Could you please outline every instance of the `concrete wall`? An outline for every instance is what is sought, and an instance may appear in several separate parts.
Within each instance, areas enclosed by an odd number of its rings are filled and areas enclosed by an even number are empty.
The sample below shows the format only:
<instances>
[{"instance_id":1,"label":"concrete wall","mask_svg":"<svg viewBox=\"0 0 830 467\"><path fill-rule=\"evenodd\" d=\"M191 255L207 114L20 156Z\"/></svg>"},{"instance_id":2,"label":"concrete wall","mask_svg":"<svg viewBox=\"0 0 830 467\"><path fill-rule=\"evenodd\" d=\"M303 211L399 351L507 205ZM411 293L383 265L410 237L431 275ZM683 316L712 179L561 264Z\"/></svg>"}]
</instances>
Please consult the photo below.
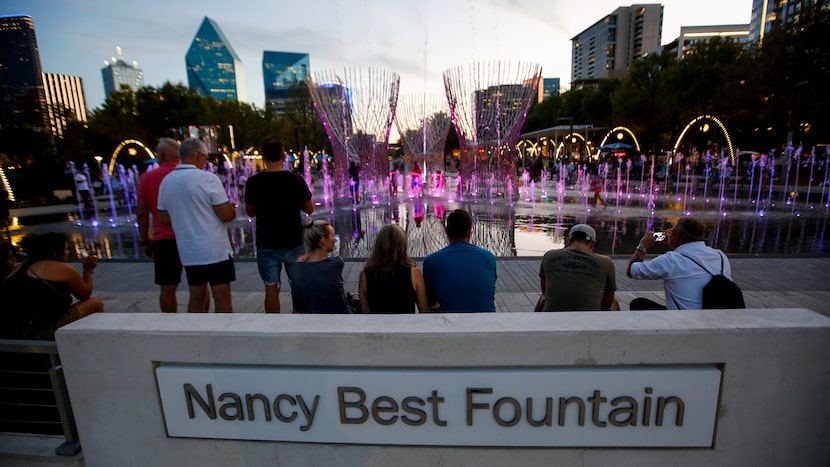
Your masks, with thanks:
<instances>
[{"instance_id":1,"label":"concrete wall","mask_svg":"<svg viewBox=\"0 0 830 467\"><path fill-rule=\"evenodd\" d=\"M804 309L685 312L450 314L399 316L223 315L98 314L65 327L56 334L87 465L165 465L188 466L219 465L429 465L665 465L688 466L713 465L748 466L771 465L827 466L830 459L830 360L830 318ZM191 439L167 437L154 372L154 362L221 365L244 364L302 367L462 367L537 367L594 368L602 366L723 364L723 376L714 447L645 449L416 447L361 445Z\"/></svg>"}]
</instances>

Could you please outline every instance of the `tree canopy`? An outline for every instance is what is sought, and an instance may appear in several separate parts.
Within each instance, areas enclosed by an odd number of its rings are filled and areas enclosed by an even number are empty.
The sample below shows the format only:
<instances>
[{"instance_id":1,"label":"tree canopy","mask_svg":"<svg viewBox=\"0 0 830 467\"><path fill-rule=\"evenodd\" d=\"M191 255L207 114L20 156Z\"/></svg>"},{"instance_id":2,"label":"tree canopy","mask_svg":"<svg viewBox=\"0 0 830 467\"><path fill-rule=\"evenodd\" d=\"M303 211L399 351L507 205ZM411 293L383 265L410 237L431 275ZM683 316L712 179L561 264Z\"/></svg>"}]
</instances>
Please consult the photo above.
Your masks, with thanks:
<instances>
[{"instance_id":1,"label":"tree canopy","mask_svg":"<svg viewBox=\"0 0 830 467\"><path fill-rule=\"evenodd\" d=\"M804 8L797 22L784 25L767 34L762 44L746 48L733 42L717 39L698 44L679 61L674 52L650 54L634 62L625 78L602 80L597 88L573 89L535 105L529 113L523 131L528 132L555 126L559 117L573 117L574 123L603 127L623 125L633 130L645 149L656 152L667 149L688 122L700 115L712 115L724 122L738 147L765 150L786 144L789 137L797 144L813 145L830 142L830 123L827 112L830 96L823 88L823 83L830 81L830 12L817 6Z\"/></svg>"}]
</instances>

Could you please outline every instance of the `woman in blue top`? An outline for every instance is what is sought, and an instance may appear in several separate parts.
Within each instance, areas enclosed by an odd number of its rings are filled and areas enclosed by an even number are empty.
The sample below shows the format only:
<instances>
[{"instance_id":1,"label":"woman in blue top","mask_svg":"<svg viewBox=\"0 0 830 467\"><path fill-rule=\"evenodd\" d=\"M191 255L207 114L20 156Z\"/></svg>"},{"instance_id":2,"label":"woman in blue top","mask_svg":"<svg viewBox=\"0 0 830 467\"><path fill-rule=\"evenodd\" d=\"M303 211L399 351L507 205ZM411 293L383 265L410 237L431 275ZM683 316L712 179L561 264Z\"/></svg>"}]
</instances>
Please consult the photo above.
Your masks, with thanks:
<instances>
[{"instance_id":1,"label":"woman in blue top","mask_svg":"<svg viewBox=\"0 0 830 467\"><path fill-rule=\"evenodd\" d=\"M415 304L421 312L430 312L423 276L416 264L407 254L407 234L398 224L390 224L383 227L378 233L371 256L361 272L359 282L359 294L361 298L361 308L363 313L415 313Z\"/></svg>"},{"instance_id":2,"label":"woman in blue top","mask_svg":"<svg viewBox=\"0 0 830 467\"><path fill-rule=\"evenodd\" d=\"M297 262L290 266L292 271L291 290L294 313L342 314L353 313L347 303L342 275L344 261L339 257L329 257L329 253L334 250L336 241L334 229L326 220L309 220L305 225L303 237L308 252L299 258Z\"/></svg>"}]
</instances>

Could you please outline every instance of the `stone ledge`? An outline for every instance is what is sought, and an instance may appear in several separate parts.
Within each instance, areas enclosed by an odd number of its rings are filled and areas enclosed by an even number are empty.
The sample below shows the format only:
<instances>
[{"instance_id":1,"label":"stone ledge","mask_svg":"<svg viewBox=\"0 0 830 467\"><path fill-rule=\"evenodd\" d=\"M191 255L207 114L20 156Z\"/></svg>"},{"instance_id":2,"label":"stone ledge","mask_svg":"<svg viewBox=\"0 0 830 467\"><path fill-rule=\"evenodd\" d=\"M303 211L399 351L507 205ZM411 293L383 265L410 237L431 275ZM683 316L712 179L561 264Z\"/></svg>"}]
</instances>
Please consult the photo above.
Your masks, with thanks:
<instances>
[{"instance_id":1,"label":"stone ledge","mask_svg":"<svg viewBox=\"0 0 830 467\"><path fill-rule=\"evenodd\" d=\"M0 464L6 467L65 466L86 466L83 452L73 456L58 456L54 450L66 440L61 436L54 436L11 433L0 433Z\"/></svg>"}]
</instances>

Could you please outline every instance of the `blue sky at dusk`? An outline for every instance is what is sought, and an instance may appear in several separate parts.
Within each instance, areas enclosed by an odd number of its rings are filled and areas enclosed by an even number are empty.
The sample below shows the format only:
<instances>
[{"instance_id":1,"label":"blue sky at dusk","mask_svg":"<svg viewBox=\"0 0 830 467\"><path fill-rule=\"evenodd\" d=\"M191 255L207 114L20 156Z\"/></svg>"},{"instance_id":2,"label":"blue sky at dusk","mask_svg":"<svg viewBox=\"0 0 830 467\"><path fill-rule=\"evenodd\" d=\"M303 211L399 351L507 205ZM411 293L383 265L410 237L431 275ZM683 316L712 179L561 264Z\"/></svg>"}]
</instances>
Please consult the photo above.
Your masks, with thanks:
<instances>
[{"instance_id":1,"label":"blue sky at dusk","mask_svg":"<svg viewBox=\"0 0 830 467\"><path fill-rule=\"evenodd\" d=\"M168 81L187 84L184 57L205 15L216 21L243 62L249 101L262 108L264 99L261 65L263 50L309 53L312 70L367 66L391 69L401 75L401 93L443 92L442 73L449 68L477 61L506 60L537 62L543 68L543 77L559 77L566 88L570 80L571 38L617 8L631 4L613 0L594 0L571 2L542 0L316 0L308 2L279 2L264 0L232 2L216 0L193 1L145 0L134 2L93 0L6 0L0 4L0 15L27 14L34 19L42 67L45 72L82 76L88 107L99 108L105 97L100 69L116 52L116 45L122 48L124 60L137 62L144 73L145 85L158 86ZM749 24L752 0L666 0L664 4L663 44L677 38L681 26Z\"/></svg>"}]
</instances>

